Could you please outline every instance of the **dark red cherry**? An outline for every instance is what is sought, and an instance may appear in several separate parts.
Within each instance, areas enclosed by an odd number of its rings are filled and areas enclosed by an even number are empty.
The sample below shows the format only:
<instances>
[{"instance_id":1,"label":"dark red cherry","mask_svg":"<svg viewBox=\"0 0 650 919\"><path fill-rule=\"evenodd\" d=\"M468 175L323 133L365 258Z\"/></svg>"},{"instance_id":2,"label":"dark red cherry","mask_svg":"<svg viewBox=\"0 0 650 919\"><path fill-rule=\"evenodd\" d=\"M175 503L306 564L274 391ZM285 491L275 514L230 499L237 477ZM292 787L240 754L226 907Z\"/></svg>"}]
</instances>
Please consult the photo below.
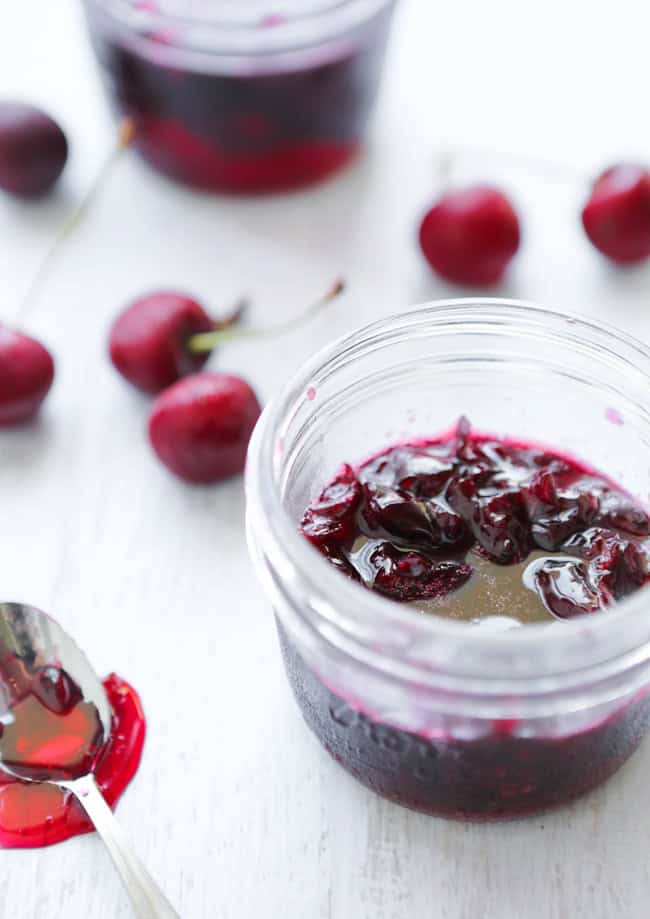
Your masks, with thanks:
<instances>
[{"instance_id":1,"label":"dark red cherry","mask_svg":"<svg viewBox=\"0 0 650 919\"><path fill-rule=\"evenodd\" d=\"M133 302L117 317L111 329L109 347L111 359L117 370L136 387L148 393L157 393L183 377L197 372L201 369L216 346L226 340L241 337L246 339L269 338L302 325L328 305L344 291L344 281L337 281L325 295L297 316L271 327L248 328L240 333L232 328L241 320L246 303L241 300L230 313L220 320L213 320L198 302L183 294L165 291L152 293Z\"/></svg>"},{"instance_id":2,"label":"dark red cherry","mask_svg":"<svg viewBox=\"0 0 650 919\"><path fill-rule=\"evenodd\" d=\"M154 451L171 472L189 482L210 483L241 473L244 468L248 443L260 413L260 405L251 387L242 378L216 373L199 373L178 381L162 393L153 405L149 421L149 435Z\"/></svg>"},{"instance_id":3,"label":"dark red cherry","mask_svg":"<svg viewBox=\"0 0 650 919\"><path fill-rule=\"evenodd\" d=\"M646 557L635 544L615 537L608 544L604 556L597 561L596 566L599 571L603 573L600 583L611 595L616 600L620 600L634 592L644 585L648 576L648 569Z\"/></svg>"},{"instance_id":4,"label":"dark red cherry","mask_svg":"<svg viewBox=\"0 0 650 919\"><path fill-rule=\"evenodd\" d=\"M585 231L590 240L599 251L612 260L619 263L631 263L643 261L650 256L650 170L640 165L627 163L616 165L608 169L596 180L589 199L582 212L582 220Z\"/></svg>"},{"instance_id":5,"label":"dark red cherry","mask_svg":"<svg viewBox=\"0 0 650 919\"><path fill-rule=\"evenodd\" d=\"M520 229L518 216L508 198L497 189L486 186L475 186L446 193L426 215L421 225L419 237L422 250L431 267L443 278L453 283L469 285L493 285L501 280L509 263L519 248L520 240Z\"/></svg>"},{"instance_id":6,"label":"dark red cherry","mask_svg":"<svg viewBox=\"0 0 650 919\"><path fill-rule=\"evenodd\" d=\"M595 612L603 607L598 590L590 583L588 571L584 562L569 560L550 559L535 573L535 583L547 609L558 618L567 619L587 613Z\"/></svg>"},{"instance_id":7,"label":"dark red cherry","mask_svg":"<svg viewBox=\"0 0 650 919\"><path fill-rule=\"evenodd\" d=\"M0 426L10 426L29 420L36 415L52 384L54 376L54 362L48 350L36 340L8 327L0 325Z\"/></svg>"},{"instance_id":8,"label":"dark red cherry","mask_svg":"<svg viewBox=\"0 0 650 919\"><path fill-rule=\"evenodd\" d=\"M127 380L142 391L155 394L185 376L199 371L208 359L210 352L192 353L186 345L192 335L213 330L216 325L200 304L182 293L160 291L141 297L132 302L115 320L110 333L109 350L112 363Z\"/></svg>"},{"instance_id":9,"label":"dark red cherry","mask_svg":"<svg viewBox=\"0 0 650 919\"><path fill-rule=\"evenodd\" d=\"M524 498L520 492L504 492L485 497L479 497L474 481L470 478L453 479L447 491L448 501L452 508L464 519L483 553L491 560L498 564L512 564L523 560L530 550L530 529Z\"/></svg>"},{"instance_id":10,"label":"dark red cherry","mask_svg":"<svg viewBox=\"0 0 650 919\"><path fill-rule=\"evenodd\" d=\"M347 464L342 467L336 478L323 490L318 498L309 507L304 514L301 526L303 534L317 546L326 546L331 540L344 541L353 535L354 514L361 498L361 487L353 469Z\"/></svg>"},{"instance_id":11,"label":"dark red cherry","mask_svg":"<svg viewBox=\"0 0 650 919\"><path fill-rule=\"evenodd\" d=\"M370 563L376 572L372 586L379 592L395 600L408 601L421 599L440 598L463 585L472 575L472 565L451 560L435 561L415 551L402 552L386 541L376 548L370 556Z\"/></svg>"},{"instance_id":12,"label":"dark red cherry","mask_svg":"<svg viewBox=\"0 0 650 919\"><path fill-rule=\"evenodd\" d=\"M35 197L48 192L56 182L63 170L67 160L68 146L65 135L57 123L44 112L30 105L6 101L0 103L0 188L18 197Z\"/></svg>"},{"instance_id":13,"label":"dark red cherry","mask_svg":"<svg viewBox=\"0 0 650 919\"><path fill-rule=\"evenodd\" d=\"M607 528L641 538L647 537L650 532L650 521L647 515L641 507L635 506L629 498L614 492L601 498L600 509L596 522L600 525Z\"/></svg>"}]
</instances>

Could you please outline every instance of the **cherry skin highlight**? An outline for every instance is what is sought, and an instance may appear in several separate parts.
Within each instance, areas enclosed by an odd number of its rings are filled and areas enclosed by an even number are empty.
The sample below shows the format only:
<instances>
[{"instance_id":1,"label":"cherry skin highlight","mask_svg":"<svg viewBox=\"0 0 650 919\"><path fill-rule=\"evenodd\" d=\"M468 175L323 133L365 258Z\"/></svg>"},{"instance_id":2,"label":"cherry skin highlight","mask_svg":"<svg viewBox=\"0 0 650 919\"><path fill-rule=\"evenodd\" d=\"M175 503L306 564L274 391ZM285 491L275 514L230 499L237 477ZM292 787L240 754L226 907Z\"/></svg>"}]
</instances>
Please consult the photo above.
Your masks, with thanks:
<instances>
[{"instance_id":1,"label":"cherry skin highlight","mask_svg":"<svg viewBox=\"0 0 650 919\"><path fill-rule=\"evenodd\" d=\"M68 154L68 145L66 137L59 125L46 113L30 105L16 102L0 101L0 188L17 197L37 197L46 193L54 186L65 166Z\"/></svg>"},{"instance_id":2,"label":"cherry skin highlight","mask_svg":"<svg viewBox=\"0 0 650 919\"><path fill-rule=\"evenodd\" d=\"M257 398L249 384L239 377L216 373L199 373L177 382L162 393L154 403L149 420L149 436L154 451L166 467L179 478L195 483L208 483L215 482L243 472L248 444L261 410Z\"/></svg>"},{"instance_id":3,"label":"cherry skin highlight","mask_svg":"<svg viewBox=\"0 0 650 919\"><path fill-rule=\"evenodd\" d=\"M54 377L54 362L48 350L37 340L0 324L0 426L10 426L30 420L36 415L52 384Z\"/></svg>"},{"instance_id":4,"label":"cherry skin highlight","mask_svg":"<svg viewBox=\"0 0 650 919\"><path fill-rule=\"evenodd\" d=\"M448 192L442 196L425 216L420 227L419 240L422 251L433 270L444 279L453 283L468 285L495 285L501 280L520 243L520 228L518 216L508 198L496 188L480 185Z\"/></svg>"},{"instance_id":5,"label":"cherry skin highlight","mask_svg":"<svg viewBox=\"0 0 650 919\"><path fill-rule=\"evenodd\" d=\"M181 293L162 291L152 293L136 299L117 317L110 332L109 351L112 363L125 379L144 392L156 394L181 378L200 370L208 359L210 352L192 353L186 345L191 335L211 331L216 324L197 301Z\"/></svg>"},{"instance_id":6,"label":"cherry skin highlight","mask_svg":"<svg viewBox=\"0 0 650 919\"><path fill-rule=\"evenodd\" d=\"M617 263L630 264L643 261L650 256L650 171L641 165L631 164L618 164L608 169L596 180L589 199L582 212L582 220L585 231L592 244L605 256Z\"/></svg>"}]
</instances>

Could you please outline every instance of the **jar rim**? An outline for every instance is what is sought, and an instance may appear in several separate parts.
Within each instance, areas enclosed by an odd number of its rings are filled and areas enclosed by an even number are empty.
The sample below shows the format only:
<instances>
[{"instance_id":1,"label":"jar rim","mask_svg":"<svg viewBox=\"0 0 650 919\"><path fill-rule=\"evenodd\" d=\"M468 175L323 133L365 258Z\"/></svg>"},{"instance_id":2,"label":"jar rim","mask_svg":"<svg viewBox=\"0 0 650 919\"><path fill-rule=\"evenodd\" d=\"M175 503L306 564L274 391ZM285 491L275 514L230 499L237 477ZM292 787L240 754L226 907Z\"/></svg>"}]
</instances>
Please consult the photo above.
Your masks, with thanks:
<instances>
[{"instance_id":1,"label":"jar rim","mask_svg":"<svg viewBox=\"0 0 650 919\"><path fill-rule=\"evenodd\" d=\"M329 344L307 361L267 406L251 440L246 476L248 526L250 549L259 570L262 556L289 586L290 593L299 579L314 600L306 616L321 634L324 621L329 640L346 654L366 656L373 667L383 655L393 662L404 652L404 642L422 644L432 649L431 667L410 663L407 668L412 678L425 679L434 667L439 681L440 667L465 679L489 679L500 691L515 681L539 678L540 691L544 691L544 680L590 668L590 679L608 679L650 659L650 620L647 588L640 591L604 612L553 625L533 624L506 633L490 634L463 622L422 614L360 587L329 566L301 534L283 503L278 480L279 452L284 430L315 381L335 372L337 365L370 350L383 338L417 335L436 326L467 330L469 324L514 330L525 326L534 333L574 342L592 350L595 358L626 363L631 373L624 381L631 387L632 375L642 388L650 386L650 349L608 323L597 322L572 313L546 309L521 300L494 298L465 298L434 301L373 322ZM634 405L642 413L650 444L650 413L638 399ZM502 681L504 661L512 668L507 680Z\"/></svg>"},{"instance_id":2,"label":"jar rim","mask_svg":"<svg viewBox=\"0 0 650 919\"><path fill-rule=\"evenodd\" d=\"M158 4L143 0L85 0L86 7L93 8L111 21L114 25L152 42L152 36L164 36L165 45L171 48L186 49L228 56L254 58L302 50L327 44L340 38L372 19L378 13L393 6L397 0L332 0L290 16L273 15L244 17L229 14L223 2L224 11L216 16L200 15L205 8L197 3L194 10L165 11L158 8Z\"/></svg>"}]
</instances>

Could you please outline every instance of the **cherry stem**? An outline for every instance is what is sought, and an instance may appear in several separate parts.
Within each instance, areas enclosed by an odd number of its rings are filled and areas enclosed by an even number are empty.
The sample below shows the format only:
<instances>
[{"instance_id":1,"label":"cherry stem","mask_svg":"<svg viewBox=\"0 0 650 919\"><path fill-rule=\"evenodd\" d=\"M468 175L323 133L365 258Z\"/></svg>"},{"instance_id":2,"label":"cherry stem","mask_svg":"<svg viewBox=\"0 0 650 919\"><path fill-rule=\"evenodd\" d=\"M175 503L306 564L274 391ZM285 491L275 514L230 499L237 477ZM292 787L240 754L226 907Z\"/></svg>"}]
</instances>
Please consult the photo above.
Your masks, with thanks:
<instances>
[{"instance_id":1,"label":"cherry stem","mask_svg":"<svg viewBox=\"0 0 650 919\"><path fill-rule=\"evenodd\" d=\"M250 301L246 298L240 298L226 316L213 322L213 332L222 331L238 325L250 307Z\"/></svg>"},{"instance_id":2,"label":"cherry stem","mask_svg":"<svg viewBox=\"0 0 650 919\"><path fill-rule=\"evenodd\" d=\"M187 343L188 350L192 353L198 354L212 351L217 345L240 339L251 339L277 336L300 327L316 315L344 291L345 285L342 280L338 280L324 296L299 315L277 325L265 327L234 328L232 322L228 327L205 333L199 333L191 336Z\"/></svg>"},{"instance_id":3,"label":"cherry stem","mask_svg":"<svg viewBox=\"0 0 650 919\"><path fill-rule=\"evenodd\" d=\"M454 168L461 159L479 158L483 163L486 159L501 162L509 162L530 172L534 172L539 176L544 174L551 178L566 181L589 181L590 177L585 170L559 161L549 160L535 154L512 152L502 150L476 147L453 147L437 154L436 159L439 178L443 188L449 185L451 173Z\"/></svg>"},{"instance_id":4,"label":"cherry stem","mask_svg":"<svg viewBox=\"0 0 650 919\"><path fill-rule=\"evenodd\" d=\"M73 212L65 221L41 261L18 308L15 318L16 322L22 321L33 306L61 249L85 216L108 180L123 151L129 146L135 134L135 124L130 118L123 118L119 125L117 141L102 165L94 181Z\"/></svg>"}]
</instances>

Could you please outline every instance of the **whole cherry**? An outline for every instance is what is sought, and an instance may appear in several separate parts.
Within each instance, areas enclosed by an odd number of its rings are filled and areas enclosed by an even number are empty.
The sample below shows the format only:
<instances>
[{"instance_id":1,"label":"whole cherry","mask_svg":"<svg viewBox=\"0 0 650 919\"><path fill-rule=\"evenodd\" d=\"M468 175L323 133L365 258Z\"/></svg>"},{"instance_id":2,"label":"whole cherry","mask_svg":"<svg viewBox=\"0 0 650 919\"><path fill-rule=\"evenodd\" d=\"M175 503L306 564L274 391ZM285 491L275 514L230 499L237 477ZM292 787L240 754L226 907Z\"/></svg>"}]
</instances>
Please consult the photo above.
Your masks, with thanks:
<instances>
[{"instance_id":1,"label":"whole cherry","mask_svg":"<svg viewBox=\"0 0 650 919\"><path fill-rule=\"evenodd\" d=\"M249 440L261 411L257 397L247 382L236 376L203 372L188 377L175 383L161 394L154 403L149 420L149 436L154 451L166 467L178 477L192 483L212 483L243 472Z\"/></svg>"},{"instance_id":2,"label":"whole cherry","mask_svg":"<svg viewBox=\"0 0 650 919\"><path fill-rule=\"evenodd\" d=\"M436 273L451 283L470 285L493 285L501 280L510 261L518 250L520 242L520 228L518 216L508 198L497 189L484 184L446 192L423 218L419 235L420 245L427 260Z\"/></svg>"},{"instance_id":3,"label":"whole cherry","mask_svg":"<svg viewBox=\"0 0 650 919\"><path fill-rule=\"evenodd\" d=\"M183 294L163 291L149 294L134 301L117 317L110 332L109 353L114 366L130 383L145 392L156 394L178 380L201 369L214 349L221 343L237 338L267 338L301 325L322 309L344 290L343 282L338 280L323 297L298 316L271 327L236 328L247 304L243 300L222 320L213 320L198 302Z\"/></svg>"},{"instance_id":4,"label":"whole cherry","mask_svg":"<svg viewBox=\"0 0 650 919\"><path fill-rule=\"evenodd\" d=\"M650 171L643 166L630 163L614 165L601 174L594 184L590 197L582 212L582 221L586 234L595 247L608 258L618 263L627 264L643 261L650 256Z\"/></svg>"},{"instance_id":5,"label":"whole cherry","mask_svg":"<svg viewBox=\"0 0 650 919\"><path fill-rule=\"evenodd\" d=\"M240 320L243 304L239 305L228 318L221 322L214 321L197 301L182 293L159 291L136 299L117 317L110 332L109 349L111 360L118 371L136 387L147 393L157 393L181 378L201 370L212 350L192 351L188 346L189 340L194 335L228 327Z\"/></svg>"},{"instance_id":6,"label":"whole cherry","mask_svg":"<svg viewBox=\"0 0 650 919\"><path fill-rule=\"evenodd\" d=\"M0 426L10 426L27 421L34 417L50 389L54 378L54 362L48 350L37 340L0 324Z\"/></svg>"},{"instance_id":7,"label":"whole cherry","mask_svg":"<svg viewBox=\"0 0 650 919\"><path fill-rule=\"evenodd\" d=\"M18 197L35 197L46 193L54 186L65 166L68 154L68 143L63 130L49 115L37 108L23 103L5 101L0 103L0 188Z\"/></svg>"}]
</instances>

